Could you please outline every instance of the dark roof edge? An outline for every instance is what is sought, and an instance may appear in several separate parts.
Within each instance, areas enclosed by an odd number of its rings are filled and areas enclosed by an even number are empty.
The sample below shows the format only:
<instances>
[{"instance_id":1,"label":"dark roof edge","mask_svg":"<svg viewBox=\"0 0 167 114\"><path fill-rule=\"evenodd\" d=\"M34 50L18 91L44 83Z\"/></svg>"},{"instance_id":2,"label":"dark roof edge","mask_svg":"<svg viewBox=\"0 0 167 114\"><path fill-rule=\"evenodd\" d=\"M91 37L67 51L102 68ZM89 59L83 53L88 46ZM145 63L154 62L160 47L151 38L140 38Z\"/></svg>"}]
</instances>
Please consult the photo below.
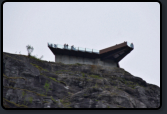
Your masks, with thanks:
<instances>
[{"instance_id":1,"label":"dark roof edge","mask_svg":"<svg viewBox=\"0 0 167 114\"><path fill-rule=\"evenodd\" d=\"M124 42L120 44L116 44L115 46L112 46L101 50L100 49L99 54L107 53L106 52L114 50L122 47L127 46L127 42Z\"/></svg>"}]
</instances>

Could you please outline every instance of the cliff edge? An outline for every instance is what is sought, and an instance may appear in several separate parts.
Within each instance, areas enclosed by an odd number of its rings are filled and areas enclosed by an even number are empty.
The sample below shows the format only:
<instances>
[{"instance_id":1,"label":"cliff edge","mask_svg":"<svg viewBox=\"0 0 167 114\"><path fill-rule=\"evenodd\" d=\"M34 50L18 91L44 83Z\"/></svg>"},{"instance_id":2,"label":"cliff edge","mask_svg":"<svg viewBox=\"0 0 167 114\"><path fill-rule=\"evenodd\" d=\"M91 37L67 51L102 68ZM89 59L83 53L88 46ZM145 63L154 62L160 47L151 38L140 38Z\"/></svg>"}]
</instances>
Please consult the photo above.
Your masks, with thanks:
<instances>
[{"instance_id":1,"label":"cliff edge","mask_svg":"<svg viewBox=\"0 0 167 114\"><path fill-rule=\"evenodd\" d=\"M146 83L143 79L134 76L129 73L121 68L104 68L100 66L94 65L74 64L66 65L61 63L57 63L45 61L43 61L23 55L11 54L3 52L3 107L8 108L159 108L160 104L160 89L158 86Z\"/></svg>"}]
</instances>

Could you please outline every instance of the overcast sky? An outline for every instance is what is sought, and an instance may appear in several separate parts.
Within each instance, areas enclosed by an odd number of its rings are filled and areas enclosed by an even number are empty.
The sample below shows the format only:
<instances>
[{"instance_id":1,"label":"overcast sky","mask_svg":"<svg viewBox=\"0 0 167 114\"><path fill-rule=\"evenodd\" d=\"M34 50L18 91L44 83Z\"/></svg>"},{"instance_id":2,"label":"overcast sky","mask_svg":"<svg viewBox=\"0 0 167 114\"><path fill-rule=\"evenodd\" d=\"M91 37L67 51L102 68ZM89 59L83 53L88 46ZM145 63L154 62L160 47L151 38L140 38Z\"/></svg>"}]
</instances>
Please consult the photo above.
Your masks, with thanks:
<instances>
[{"instance_id":1,"label":"overcast sky","mask_svg":"<svg viewBox=\"0 0 167 114\"><path fill-rule=\"evenodd\" d=\"M119 63L120 67L131 73L133 75L139 77L143 79L148 83L154 84L160 86L160 6L158 2L104 2L106 3L99 2L95 3L77 2L68 3L70 2L39 2L41 3L33 2L6 2L3 6L3 52L13 53L17 53L21 52L21 54L27 55L26 45L30 45L34 47L34 50L32 54L38 57L44 56L43 60L51 61L55 61L53 54L47 46L48 42L56 44L62 44L67 43L74 46L99 50L127 41L134 44L134 50L130 53L123 59Z\"/></svg>"}]
</instances>

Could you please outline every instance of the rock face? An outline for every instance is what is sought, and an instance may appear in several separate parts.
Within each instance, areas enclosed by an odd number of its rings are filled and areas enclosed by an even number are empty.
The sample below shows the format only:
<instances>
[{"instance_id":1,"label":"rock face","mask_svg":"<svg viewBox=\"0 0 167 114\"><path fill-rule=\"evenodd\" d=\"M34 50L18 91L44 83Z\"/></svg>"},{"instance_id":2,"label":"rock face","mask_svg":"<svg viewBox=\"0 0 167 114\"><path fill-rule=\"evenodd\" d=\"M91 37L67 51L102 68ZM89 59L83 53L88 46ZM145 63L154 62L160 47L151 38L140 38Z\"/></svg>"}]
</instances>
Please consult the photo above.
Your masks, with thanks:
<instances>
[{"instance_id":1,"label":"rock face","mask_svg":"<svg viewBox=\"0 0 167 114\"><path fill-rule=\"evenodd\" d=\"M22 55L9 54L4 52L3 55L3 106L6 108L158 108L160 105L160 89L158 86L146 83L143 79L134 76L129 73L121 68L104 68L100 66L90 65L75 64L69 65L65 65L61 63L56 63L44 61Z\"/></svg>"}]
</instances>

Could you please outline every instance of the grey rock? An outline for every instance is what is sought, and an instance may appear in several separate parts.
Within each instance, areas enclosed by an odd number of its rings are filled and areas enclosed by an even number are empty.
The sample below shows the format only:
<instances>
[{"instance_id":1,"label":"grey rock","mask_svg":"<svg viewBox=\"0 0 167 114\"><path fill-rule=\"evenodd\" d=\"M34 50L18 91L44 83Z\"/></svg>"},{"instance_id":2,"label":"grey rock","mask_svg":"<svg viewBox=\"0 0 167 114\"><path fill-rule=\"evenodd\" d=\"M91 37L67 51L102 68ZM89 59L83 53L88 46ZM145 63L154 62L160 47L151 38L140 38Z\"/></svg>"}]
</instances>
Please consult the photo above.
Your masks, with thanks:
<instances>
[{"instance_id":1,"label":"grey rock","mask_svg":"<svg viewBox=\"0 0 167 114\"><path fill-rule=\"evenodd\" d=\"M160 105L160 89L158 86L150 84L138 77L132 75L123 69L121 68L112 68L97 66L92 70L90 65L68 65L57 63L37 60L23 55L10 54L4 52L3 55L3 103L5 107L14 108L26 108L24 107L33 108L158 108Z\"/></svg>"}]
</instances>

